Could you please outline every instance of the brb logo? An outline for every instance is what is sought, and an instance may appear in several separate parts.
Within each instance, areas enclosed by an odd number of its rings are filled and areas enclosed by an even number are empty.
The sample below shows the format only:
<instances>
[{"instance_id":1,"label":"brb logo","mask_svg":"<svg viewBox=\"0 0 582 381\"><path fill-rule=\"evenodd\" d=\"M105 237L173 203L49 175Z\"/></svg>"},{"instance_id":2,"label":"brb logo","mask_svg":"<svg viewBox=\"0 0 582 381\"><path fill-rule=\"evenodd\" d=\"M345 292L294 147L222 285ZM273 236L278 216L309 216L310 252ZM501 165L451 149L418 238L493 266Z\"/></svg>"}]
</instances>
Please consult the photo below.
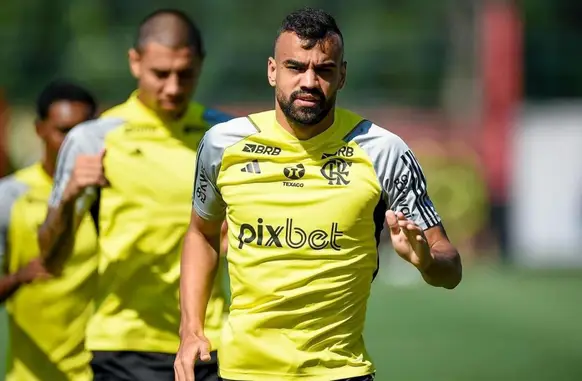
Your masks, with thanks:
<instances>
[{"instance_id":1,"label":"brb logo","mask_svg":"<svg viewBox=\"0 0 582 381\"><path fill-rule=\"evenodd\" d=\"M285 226L265 224L262 218L259 218L257 226L245 223L240 226L238 238L239 243L238 248L242 249L244 245L254 243L259 246L267 247L274 246L282 248L284 244L288 247L294 249L299 249L307 245L314 250L320 250L330 247L338 252L341 248L337 241L339 237L343 236L343 232L339 231L338 227L338 223L332 223L329 231L318 229L309 232L299 227L293 225L293 219L287 217Z\"/></svg>"},{"instance_id":2,"label":"brb logo","mask_svg":"<svg viewBox=\"0 0 582 381\"><path fill-rule=\"evenodd\" d=\"M272 146L257 144L245 144L244 149L243 147L243 152L247 152L274 156L278 156L281 152L281 148Z\"/></svg>"}]
</instances>

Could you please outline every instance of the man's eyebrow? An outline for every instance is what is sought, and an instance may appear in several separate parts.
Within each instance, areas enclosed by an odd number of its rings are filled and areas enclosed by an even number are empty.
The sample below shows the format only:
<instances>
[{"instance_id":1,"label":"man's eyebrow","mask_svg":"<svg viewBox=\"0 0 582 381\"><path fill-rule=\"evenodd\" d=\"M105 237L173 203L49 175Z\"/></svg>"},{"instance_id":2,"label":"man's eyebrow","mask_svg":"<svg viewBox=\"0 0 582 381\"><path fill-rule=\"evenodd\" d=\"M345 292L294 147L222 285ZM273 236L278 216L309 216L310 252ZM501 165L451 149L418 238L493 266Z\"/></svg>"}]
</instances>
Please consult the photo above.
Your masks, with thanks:
<instances>
[{"instance_id":1,"label":"man's eyebrow","mask_svg":"<svg viewBox=\"0 0 582 381\"><path fill-rule=\"evenodd\" d=\"M286 66L291 66L298 67L302 68L307 66L307 64L293 59L288 59L282 63ZM337 67L336 63L332 61L328 61L320 64L315 65L317 69L326 68L333 68Z\"/></svg>"},{"instance_id":2,"label":"man's eyebrow","mask_svg":"<svg viewBox=\"0 0 582 381\"><path fill-rule=\"evenodd\" d=\"M288 59L283 62L283 63L286 67L287 66L306 67L307 65L306 63L302 62L292 59Z\"/></svg>"},{"instance_id":3,"label":"man's eyebrow","mask_svg":"<svg viewBox=\"0 0 582 381\"><path fill-rule=\"evenodd\" d=\"M329 61L327 62L322 63L314 66L316 66L316 68L333 68L337 67L336 63L331 61Z\"/></svg>"}]
</instances>

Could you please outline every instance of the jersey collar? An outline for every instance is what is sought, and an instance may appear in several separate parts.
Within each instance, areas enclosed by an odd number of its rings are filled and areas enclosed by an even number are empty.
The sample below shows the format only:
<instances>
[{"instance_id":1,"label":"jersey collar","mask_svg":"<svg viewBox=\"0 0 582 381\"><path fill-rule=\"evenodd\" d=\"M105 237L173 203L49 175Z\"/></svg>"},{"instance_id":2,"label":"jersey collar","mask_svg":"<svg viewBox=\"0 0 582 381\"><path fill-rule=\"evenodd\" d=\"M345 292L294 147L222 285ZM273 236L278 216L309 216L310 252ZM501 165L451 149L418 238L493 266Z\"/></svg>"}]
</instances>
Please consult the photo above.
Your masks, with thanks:
<instances>
[{"instance_id":1,"label":"jersey collar","mask_svg":"<svg viewBox=\"0 0 582 381\"><path fill-rule=\"evenodd\" d=\"M298 144L306 148L314 148L326 143L339 132L340 126L343 124L341 112L337 107L334 112L334 123L329 128L317 135L307 140L302 140L298 139L281 126L277 121L273 111L273 123L275 132L281 138L288 142Z\"/></svg>"},{"instance_id":2,"label":"jersey collar","mask_svg":"<svg viewBox=\"0 0 582 381\"><path fill-rule=\"evenodd\" d=\"M131 95L125 103L126 109L126 113L132 122L158 126L163 127L169 130L177 132L182 132L188 123L192 123L192 121L198 119L195 114L200 113L201 107L195 103L190 103L185 113L180 119L172 121L164 121L151 109L144 104L138 97L139 92L136 89Z\"/></svg>"}]
</instances>

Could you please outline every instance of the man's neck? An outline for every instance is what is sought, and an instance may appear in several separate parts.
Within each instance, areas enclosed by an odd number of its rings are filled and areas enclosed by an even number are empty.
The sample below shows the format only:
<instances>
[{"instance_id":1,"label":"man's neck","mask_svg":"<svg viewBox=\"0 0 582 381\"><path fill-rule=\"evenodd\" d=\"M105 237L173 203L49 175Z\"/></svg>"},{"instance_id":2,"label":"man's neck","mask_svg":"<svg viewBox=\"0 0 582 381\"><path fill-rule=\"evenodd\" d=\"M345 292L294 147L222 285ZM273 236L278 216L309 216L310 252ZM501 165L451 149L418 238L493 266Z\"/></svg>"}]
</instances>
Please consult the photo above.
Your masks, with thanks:
<instances>
[{"instance_id":1,"label":"man's neck","mask_svg":"<svg viewBox=\"0 0 582 381\"><path fill-rule=\"evenodd\" d=\"M335 112L335 108L332 108L327 116L322 121L315 125L309 126L295 124L289 120L278 105L276 107L276 120L283 128L298 139L301 140L308 140L322 133L332 126L334 122Z\"/></svg>"},{"instance_id":2,"label":"man's neck","mask_svg":"<svg viewBox=\"0 0 582 381\"><path fill-rule=\"evenodd\" d=\"M53 179L56 166L56 159L52 160L45 156L45 157L42 161L42 167L46 174L51 178Z\"/></svg>"},{"instance_id":3,"label":"man's neck","mask_svg":"<svg viewBox=\"0 0 582 381\"><path fill-rule=\"evenodd\" d=\"M154 108L150 107L147 103L142 100L138 94L137 98L140 103L154 114L163 122L174 122L181 119L187 111L187 107L184 107L184 109L180 111L173 114L167 113L163 113L159 112Z\"/></svg>"}]
</instances>

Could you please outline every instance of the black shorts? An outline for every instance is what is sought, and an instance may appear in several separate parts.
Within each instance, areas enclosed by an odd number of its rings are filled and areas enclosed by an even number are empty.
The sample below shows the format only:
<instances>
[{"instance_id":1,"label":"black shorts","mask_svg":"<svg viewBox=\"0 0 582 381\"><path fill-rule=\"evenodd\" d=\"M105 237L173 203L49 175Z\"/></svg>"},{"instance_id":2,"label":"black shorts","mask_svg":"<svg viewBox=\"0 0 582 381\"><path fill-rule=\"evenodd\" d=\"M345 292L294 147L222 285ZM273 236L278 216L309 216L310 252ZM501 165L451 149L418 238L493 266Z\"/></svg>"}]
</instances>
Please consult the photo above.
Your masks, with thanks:
<instances>
[{"instance_id":1,"label":"black shorts","mask_svg":"<svg viewBox=\"0 0 582 381\"><path fill-rule=\"evenodd\" d=\"M374 381L374 377L375 378L374 374L369 375L344 379L338 380L329 380L332 381ZM233 381L235 380L231 380L223 379L222 378L219 380L226 381ZM198 381L198 379L195 380Z\"/></svg>"},{"instance_id":2,"label":"black shorts","mask_svg":"<svg viewBox=\"0 0 582 381\"><path fill-rule=\"evenodd\" d=\"M147 352L119 351L94 351L91 365L94 375L94 381L174 381L174 364L175 354ZM211 352L211 361L207 362L197 362L195 366L195 377L196 381L218 381L218 371L217 356L216 352Z\"/></svg>"}]
</instances>

